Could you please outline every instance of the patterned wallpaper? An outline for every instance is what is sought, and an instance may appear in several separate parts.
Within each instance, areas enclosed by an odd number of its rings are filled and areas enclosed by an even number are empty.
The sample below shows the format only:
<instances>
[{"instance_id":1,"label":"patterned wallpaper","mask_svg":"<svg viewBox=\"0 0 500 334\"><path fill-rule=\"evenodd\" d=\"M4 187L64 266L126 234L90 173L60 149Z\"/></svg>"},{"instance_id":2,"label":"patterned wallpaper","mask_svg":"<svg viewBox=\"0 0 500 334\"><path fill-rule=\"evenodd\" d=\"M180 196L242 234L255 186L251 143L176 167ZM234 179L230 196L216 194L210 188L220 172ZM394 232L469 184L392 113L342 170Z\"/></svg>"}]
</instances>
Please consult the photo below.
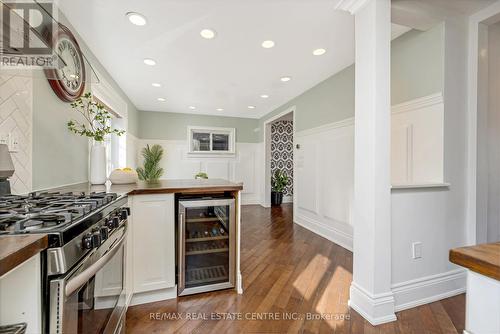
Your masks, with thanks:
<instances>
[{"instance_id":1,"label":"patterned wallpaper","mask_svg":"<svg viewBox=\"0 0 500 334\"><path fill-rule=\"evenodd\" d=\"M31 191L32 187L32 116L33 80L31 77L14 75L10 73L0 72L0 136L6 136L10 133L14 135L18 140L19 146L19 151L11 154L15 169L15 174L10 179L12 193L17 194L23 194Z\"/></svg>"},{"instance_id":2,"label":"patterned wallpaper","mask_svg":"<svg viewBox=\"0 0 500 334\"><path fill-rule=\"evenodd\" d=\"M285 172L289 179L289 183L285 189L284 194L286 196L293 196L293 121L278 121L271 124L271 171L273 176L276 170L281 170Z\"/></svg>"}]
</instances>

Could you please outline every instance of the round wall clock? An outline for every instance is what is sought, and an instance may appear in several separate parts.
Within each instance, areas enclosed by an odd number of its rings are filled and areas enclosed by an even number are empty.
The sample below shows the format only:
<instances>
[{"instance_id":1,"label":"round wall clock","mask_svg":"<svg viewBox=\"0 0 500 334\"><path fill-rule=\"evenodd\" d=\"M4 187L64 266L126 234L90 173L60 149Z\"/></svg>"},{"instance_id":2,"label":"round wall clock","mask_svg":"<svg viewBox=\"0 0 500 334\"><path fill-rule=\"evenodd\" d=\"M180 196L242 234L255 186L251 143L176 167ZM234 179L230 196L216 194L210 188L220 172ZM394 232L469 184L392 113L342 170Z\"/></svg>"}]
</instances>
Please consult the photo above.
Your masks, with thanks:
<instances>
[{"instance_id":1,"label":"round wall clock","mask_svg":"<svg viewBox=\"0 0 500 334\"><path fill-rule=\"evenodd\" d=\"M85 86L85 65L83 56L79 46L74 36L68 28L60 24L58 28L54 33L52 44L54 51L59 57L58 62L63 64L57 68L46 69L45 74L55 94L62 100L66 102L73 102L83 94Z\"/></svg>"}]
</instances>

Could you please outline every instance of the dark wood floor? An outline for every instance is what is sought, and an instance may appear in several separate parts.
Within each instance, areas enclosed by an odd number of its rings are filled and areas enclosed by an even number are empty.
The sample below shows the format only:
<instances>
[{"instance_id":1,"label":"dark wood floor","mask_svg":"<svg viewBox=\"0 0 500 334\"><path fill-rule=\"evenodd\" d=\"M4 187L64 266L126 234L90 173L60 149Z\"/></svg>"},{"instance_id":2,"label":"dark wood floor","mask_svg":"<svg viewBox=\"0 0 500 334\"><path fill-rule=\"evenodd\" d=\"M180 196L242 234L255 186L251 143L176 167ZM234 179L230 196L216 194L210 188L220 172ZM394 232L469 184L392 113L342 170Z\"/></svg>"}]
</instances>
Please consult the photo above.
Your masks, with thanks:
<instances>
[{"instance_id":1,"label":"dark wood floor","mask_svg":"<svg viewBox=\"0 0 500 334\"><path fill-rule=\"evenodd\" d=\"M463 333L465 313L465 299L462 295L397 313L397 322L373 327L358 314L348 308L349 287L352 279L352 253L333 243L303 228L292 223L292 207L285 204L282 208L265 209L259 206L244 206L242 212L242 269L244 293L239 295L232 291L222 291L184 297L173 300L130 307L127 314L127 333L328 333L413 333L417 334L436 333ZM243 320L224 320L210 319L214 315L241 316ZM255 320L258 315L279 318L278 320ZM308 319L306 314L323 315L323 319ZM187 320L188 313L201 319ZM176 316L180 319L165 320ZM158 316L161 320L151 319ZM284 319L285 315L292 319Z\"/></svg>"}]
</instances>

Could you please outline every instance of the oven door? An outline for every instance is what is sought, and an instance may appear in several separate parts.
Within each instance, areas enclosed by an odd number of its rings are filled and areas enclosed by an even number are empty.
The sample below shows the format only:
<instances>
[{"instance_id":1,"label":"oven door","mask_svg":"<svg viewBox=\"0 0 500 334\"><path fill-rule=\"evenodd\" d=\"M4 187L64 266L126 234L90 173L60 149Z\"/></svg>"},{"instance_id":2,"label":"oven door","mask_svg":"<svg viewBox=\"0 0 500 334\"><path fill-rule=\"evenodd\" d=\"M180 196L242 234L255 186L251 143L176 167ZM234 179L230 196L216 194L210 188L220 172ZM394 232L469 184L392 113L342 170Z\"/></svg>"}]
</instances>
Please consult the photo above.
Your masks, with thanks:
<instances>
[{"instance_id":1,"label":"oven door","mask_svg":"<svg viewBox=\"0 0 500 334\"><path fill-rule=\"evenodd\" d=\"M102 245L94 250L78 265L72 271L62 278L55 279L50 281L50 333L76 334L91 333L119 333L124 329L126 296L124 286L124 246L126 235L126 227L124 223L120 228L116 229Z\"/></svg>"}]
</instances>

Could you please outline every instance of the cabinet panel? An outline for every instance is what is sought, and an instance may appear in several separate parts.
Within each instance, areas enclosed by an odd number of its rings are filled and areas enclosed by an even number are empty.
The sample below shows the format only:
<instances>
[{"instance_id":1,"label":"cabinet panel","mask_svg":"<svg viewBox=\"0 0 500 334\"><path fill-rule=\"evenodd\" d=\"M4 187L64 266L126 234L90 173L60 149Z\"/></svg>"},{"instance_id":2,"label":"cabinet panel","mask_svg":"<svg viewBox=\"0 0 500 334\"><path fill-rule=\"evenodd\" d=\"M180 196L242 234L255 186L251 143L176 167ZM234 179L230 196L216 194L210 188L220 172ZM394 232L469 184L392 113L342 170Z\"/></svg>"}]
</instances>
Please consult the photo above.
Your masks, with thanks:
<instances>
[{"instance_id":1,"label":"cabinet panel","mask_svg":"<svg viewBox=\"0 0 500 334\"><path fill-rule=\"evenodd\" d=\"M133 270L133 279L134 293L149 291L167 288L175 286L175 213L174 204L175 202L173 194L166 194L162 195L141 195L132 197L132 210Z\"/></svg>"}]
</instances>

